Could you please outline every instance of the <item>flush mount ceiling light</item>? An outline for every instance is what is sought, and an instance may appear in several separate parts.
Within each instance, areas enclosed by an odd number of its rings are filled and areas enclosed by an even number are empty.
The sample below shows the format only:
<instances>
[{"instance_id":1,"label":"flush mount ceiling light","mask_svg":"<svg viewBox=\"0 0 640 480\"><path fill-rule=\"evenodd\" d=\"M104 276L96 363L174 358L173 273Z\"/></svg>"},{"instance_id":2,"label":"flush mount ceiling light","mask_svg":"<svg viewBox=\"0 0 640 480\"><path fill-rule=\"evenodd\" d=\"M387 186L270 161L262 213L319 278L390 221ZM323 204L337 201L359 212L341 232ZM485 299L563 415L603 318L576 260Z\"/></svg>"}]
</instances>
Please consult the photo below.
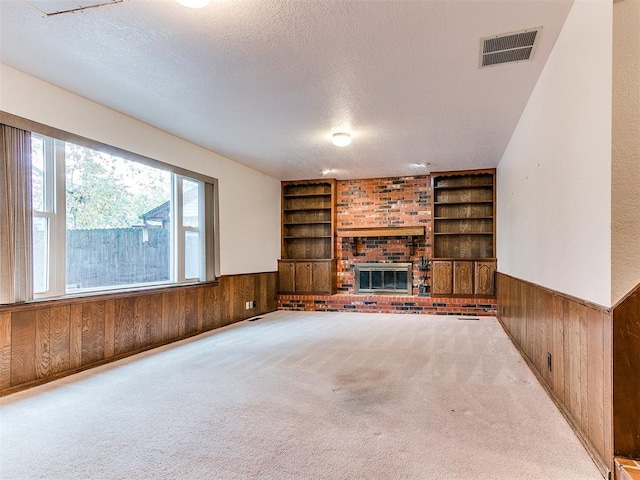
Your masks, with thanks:
<instances>
[{"instance_id":1,"label":"flush mount ceiling light","mask_svg":"<svg viewBox=\"0 0 640 480\"><path fill-rule=\"evenodd\" d=\"M351 135L347 133L341 132L337 133L333 133L332 140L333 144L339 147L344 147L348 146L351 142Z\"/></svg>"},{"instance_id":2,"label":"flush mount ceiling light","mask_svg":"<svg viewBox=\"0 0 640 480\"><path fill-rule=\"evenodd\" d=\"M197 9L198 8L202 8L206 6L210 3L210 0L174 0L181 5L185 6L185 7Z\"/></svg>"}]
</instances>

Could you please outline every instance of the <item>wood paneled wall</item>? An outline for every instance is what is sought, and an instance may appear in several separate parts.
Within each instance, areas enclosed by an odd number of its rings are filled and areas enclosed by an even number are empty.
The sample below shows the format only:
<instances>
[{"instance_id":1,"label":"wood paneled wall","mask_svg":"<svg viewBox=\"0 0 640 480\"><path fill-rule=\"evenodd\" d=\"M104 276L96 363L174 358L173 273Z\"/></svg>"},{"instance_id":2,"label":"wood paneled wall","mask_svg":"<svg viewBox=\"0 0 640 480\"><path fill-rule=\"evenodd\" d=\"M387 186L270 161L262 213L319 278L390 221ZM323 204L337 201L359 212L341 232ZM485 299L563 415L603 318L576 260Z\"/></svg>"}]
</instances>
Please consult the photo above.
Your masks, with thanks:
<instances>
[{"instance_id":1,"label":"wood paneled wall","mask_svg":"<svg viewBox=\"0 0 640 480\"><path fill-rule=\"evenodd\" d=\"M9 393L187 337L277 309L276 288L277 272L220 277L217 283L172 287L127 293L119 293L0 307L0 395ZM256 300L256 308L245 310L245 302Z\"/></svg>"},{"instance_id":2,"label":"wood paneled wall","mask_svg":"<svg viewBox=\"0 0 640 480\"><path fill-rule=\"evenodd\" d=\"M614 452L616 456L640 458L640 285L639 285L617 305L613 308L613 380Z\"/></svg>"},{"instance_id":3,"label":"wood paneled wall","mask_svg":"<svg viewBox=\"0 0 640 480\"><path fill-rule=\"evenodd\" d=\"M611 315L605 307L593 304L502 274L498 274L498 316L505 329L548 391L589 451L605 476L613 469L612 412L612 334ZM548 367L548 354L551 354L551 371Z\"/></svg>"}]
</instances>

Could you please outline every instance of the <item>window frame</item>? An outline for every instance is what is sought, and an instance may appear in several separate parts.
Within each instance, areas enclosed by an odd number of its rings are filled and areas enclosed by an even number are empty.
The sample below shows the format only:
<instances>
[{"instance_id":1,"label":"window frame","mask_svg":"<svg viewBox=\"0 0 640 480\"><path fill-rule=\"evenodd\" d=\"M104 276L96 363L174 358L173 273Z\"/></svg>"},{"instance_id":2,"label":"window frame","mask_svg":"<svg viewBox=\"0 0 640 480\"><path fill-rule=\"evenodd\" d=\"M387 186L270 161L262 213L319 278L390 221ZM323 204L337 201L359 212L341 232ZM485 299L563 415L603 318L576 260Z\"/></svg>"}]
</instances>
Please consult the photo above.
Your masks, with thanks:
<instances>
[{"instance_id":1,"label":"window frame","mask_svg":"<svg viewBox=\"0 0 640 480\"><path fill-rule=\"evenodd\" d=\"M179 176L198 182L201 213L198 229L200 235L201 253L198 278L178 278L173 268L170 281L125 285L118 285L67 292L65 283L66 269L66 234L65 215L60 215L60 211L66 213L66 195L54 195L54 200L46 206L45 210L54 204L54 211L34 211L36 218L47 218L50 246L47 257L47 266L50 281L47 290L33 295L32 300L49 300L55 298L114 293L118 291L127 291L159 289L175 286L215 282L219 273L218 267L219 263L218 179L211 177L99 142L35 122L0 110L0 123L30 131L33 135L52 138L57 151L62 147L62 154L57 152L54 156L54 171L64 172L64 143L68 142L141 164L168 171L175 178ZM64 175L54 175L55 191L64 191ZM61 247L64 254L51 254L55 251L60 252Z\"/></svg>"},{"instance_id":2,"label":"window frame","mask_svg":"<svg viewBox=\"0 0 640 480\"><path fill-rule=\"evenodd\" d=\"M204 186L203 182L183 175L172 174L172 203L175 208L171 209L172 218L171 220L173 228L172 234L174 240L171 244L172 273L175 278L175 283L180 283L201 281L206 278L206 248L204 234L205 215ZM184 184L185 180L197 184L198 192L198 226L190 226L184 225L184 207L185 203L184 190ZM198 239L199 249L201 253L198 263L198 277L186 277L186 238L187 232L198 233Z\"/></svg>"},{"instance_id":3,"label":"window frame","mask_svg":"<svg viewBox=\"0 0 640 480\"><path fill-rule=\"evenodd\" d=\"M66 265L64 256L53 254L66 245L66 229L64 223L64 215L61 219L60 212L66 211L66 196L57 194L65 189L64 180L64 175L60 178L59 171L64 169L64 142L55 139L44 135L32 132L32 136L41 139L43 143L43 211L32 209L33 218L43 218L47 220L47 228L46 268L47 274L45 278L46 290L36 292L34 283L34 298L48 298L54 296L61 296L66 294L64 282Z\"/></svg>"}]
</instances>

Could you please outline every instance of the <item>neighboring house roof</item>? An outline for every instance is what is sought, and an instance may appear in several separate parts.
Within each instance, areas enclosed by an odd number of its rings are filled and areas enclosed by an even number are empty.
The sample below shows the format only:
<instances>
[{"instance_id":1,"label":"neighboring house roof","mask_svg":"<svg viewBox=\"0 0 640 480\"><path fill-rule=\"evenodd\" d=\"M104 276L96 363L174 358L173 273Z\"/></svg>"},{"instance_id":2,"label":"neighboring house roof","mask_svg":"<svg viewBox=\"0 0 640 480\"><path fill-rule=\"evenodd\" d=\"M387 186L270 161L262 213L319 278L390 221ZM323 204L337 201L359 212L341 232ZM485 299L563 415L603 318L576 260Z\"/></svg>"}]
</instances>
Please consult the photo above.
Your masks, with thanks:
<instances>
[{"instance_id":1,"label":"neighboring house roof","mask_svg":"<svg viewBox=\"0 0 640 480\"><path fill-rule=\"evenodd\" d=\"M144 222L153 221L165 223L170 220L170 200L163 203L139 216ZM186 218L198 218L198 189L196 188L185 191L184 195L185 205L184 203L183 216Z\"/></svg>"},{"instance_id":2,"label":"neighboring house roof","mask_svg":"<svg viewBox=\"0 0 640 480\"><path fill-rule=\"evenodd\" d=\"M170 201L167 201L141 215L140 214L140 218L146 222L149 221L153 221L168 222L170 215Z\"/></svg>"}]
</instances>

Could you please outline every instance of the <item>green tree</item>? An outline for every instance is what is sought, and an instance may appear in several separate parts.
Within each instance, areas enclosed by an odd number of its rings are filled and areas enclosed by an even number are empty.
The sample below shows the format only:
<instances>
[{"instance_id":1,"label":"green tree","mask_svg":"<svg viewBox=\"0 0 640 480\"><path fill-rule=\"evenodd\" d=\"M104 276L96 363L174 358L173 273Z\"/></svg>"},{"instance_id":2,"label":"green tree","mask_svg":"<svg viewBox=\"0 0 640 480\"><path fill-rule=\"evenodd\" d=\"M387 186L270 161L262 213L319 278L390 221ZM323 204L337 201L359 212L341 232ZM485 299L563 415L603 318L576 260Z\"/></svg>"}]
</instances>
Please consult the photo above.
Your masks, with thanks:
<instances>
[{"instance_id":1,"label":"green tree","mask_svg":"<svg viewBox=\"0 0 640 480\"><path fill-rule=\"evenodd\" d=\"M82 229L126 228L142 223L139 216L170 199L170 178L168 173L90 149L67 143L66 148L67 229Z\"/></svg>"},{"instance_id":2,"label":"green tree","mask_svg":"<svg viewBox=\"0 0 640 480\"><path fill-rule=\"evenodd\" d=\"M43 142L40 138L32 138L32 146L31 150L32 154L32 195L33 209L41 212L44 208L44 165Z\"/></svg>"}]
</instances>

